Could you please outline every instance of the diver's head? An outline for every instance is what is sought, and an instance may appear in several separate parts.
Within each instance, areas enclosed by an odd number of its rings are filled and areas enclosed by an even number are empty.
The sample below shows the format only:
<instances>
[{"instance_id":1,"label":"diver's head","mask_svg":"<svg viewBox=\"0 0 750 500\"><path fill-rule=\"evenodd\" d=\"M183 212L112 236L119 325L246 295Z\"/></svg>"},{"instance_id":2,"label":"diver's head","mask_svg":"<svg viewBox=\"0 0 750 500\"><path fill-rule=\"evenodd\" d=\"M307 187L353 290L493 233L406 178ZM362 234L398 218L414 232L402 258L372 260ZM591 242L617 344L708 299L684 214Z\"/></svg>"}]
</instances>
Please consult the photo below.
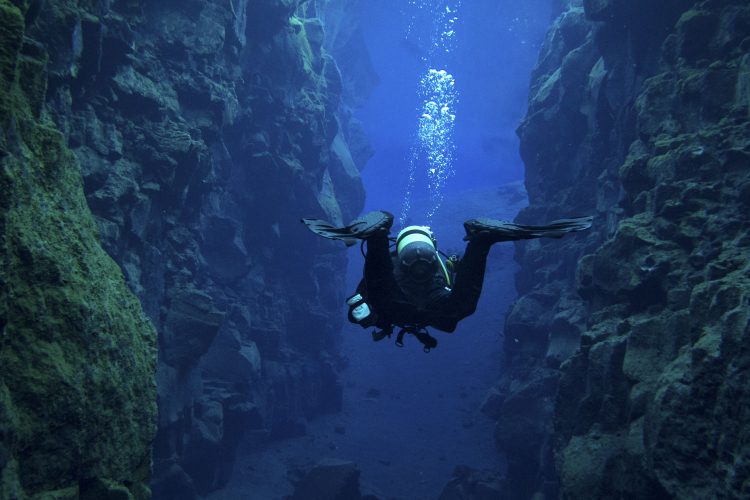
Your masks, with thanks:
<instances>
[{"instance_id":1,"label":"diver's head","mask_svg":"<svg viewBox=\"0 0 750 500\"><path fill-rule=\"evenodd\" d=\"M428 283L433 277L438 265L438 259L436 247L436 241L429 227L423 226L408 226L400 231L397 237L397 252L401 273L416 283Z\"/></svg>"}]
</instances>

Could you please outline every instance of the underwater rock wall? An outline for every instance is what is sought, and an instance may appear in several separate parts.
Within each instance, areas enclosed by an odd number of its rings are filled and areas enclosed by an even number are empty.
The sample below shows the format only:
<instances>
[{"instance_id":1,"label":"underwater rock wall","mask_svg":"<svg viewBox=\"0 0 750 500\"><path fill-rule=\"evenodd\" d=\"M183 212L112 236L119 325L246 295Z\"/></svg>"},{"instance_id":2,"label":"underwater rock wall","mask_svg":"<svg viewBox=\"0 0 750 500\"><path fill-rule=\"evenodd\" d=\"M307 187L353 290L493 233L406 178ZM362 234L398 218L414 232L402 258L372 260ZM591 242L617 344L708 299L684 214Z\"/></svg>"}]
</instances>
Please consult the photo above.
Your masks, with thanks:
<instances>
[{"instance_id":1,"label":"underwater rock wall","mask_svg":"<svg viewBox=\"0 0 750 500\"><path fill-rule=\"evenodd\" d=\"M509 455L509 479L521 499L538 492L566 498L741 498L750 495L748 432L750 337L749 195L750 191L750 8L745 1L587 1L570 3L552 25L533 77L529 111L520 129L530 205L517 219L528 222L569 215L593 214L596 218L592 231L577 238L518 245L517 257L522 268L516 281L521 295L507 318L505 341L509 368L498 388L494 414L499 417L496 436L498 447Z\"/></svg>"},{"instance_id":2,"label":"underwater rock wall","mask_svg":"<svg viewBox=\"0 0 750 500\"><path fill-rule=\"evenodd\" d=\"M96 224L86 203L78 160L65 143L65 137L50 119L44 104L47 87L47 70L55 63L35 38L29 38L34 7L28 2L0 2L0 331L0 498L148 498L151 467L151 445L156 429L156 332L127 286L120 269L102 249Z\"/></svg>"},{"instance_id":3,"label":"underwater rock wall","mask_svg":"<svg viewBox=\"0 0 750 500\"><path fill-rule=\"evenodd\" d=\"M78 2L72 0L32 4L27 17L29 32L49 53L50 85L46 96L50 113L80 162L87 200L97 220L105 249L115 258L159 332L158 396L159 430L154 445L154 495L159 498L193 498L222 486L231 472L237 445L249 432L254 442L303 434L306 418L341 408L341 388L337 376L337 336L341 323L343 249L306 233L298 218L315 215L337 222L350 219L362 209L363 195L358 168L366 153L352 154L346 139L357 132L339 119L347 108L341 103L342 80L335 62L323 47L327 37L321 20L307 15L327 2L216 0ZM368 149L361 141L356 151Z\"/></svg>"}]
</instances>

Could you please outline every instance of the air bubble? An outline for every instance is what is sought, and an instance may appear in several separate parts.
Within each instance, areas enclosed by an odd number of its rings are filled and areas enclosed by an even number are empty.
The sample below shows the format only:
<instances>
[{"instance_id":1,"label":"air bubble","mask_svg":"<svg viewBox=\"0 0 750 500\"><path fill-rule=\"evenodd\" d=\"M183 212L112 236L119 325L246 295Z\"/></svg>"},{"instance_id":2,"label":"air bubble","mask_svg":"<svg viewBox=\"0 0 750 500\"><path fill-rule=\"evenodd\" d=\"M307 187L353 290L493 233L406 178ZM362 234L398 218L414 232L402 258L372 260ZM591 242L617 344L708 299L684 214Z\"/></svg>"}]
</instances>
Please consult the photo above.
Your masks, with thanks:
<instances>
[{"instance_id":1,"label":"air bubble","mask_svg":"<svg viewBox=\"0 0 750 500\"><path fill-rule=\"evenodd\" d=\"M427 64L424 75L420 81L419 90L421 101L415 141L411 149L409 160L409 178L399 223L404 224L411 208L411 197L416 183L418 169L425 173L430 198L430 206L427 213L428 223L441 205L447 180L455 173L454 166L455 148L454 129L458 96L454 77L448 71L442 59L453 50L456 40L455 24L458 19L457 13L461 5L461 0L409 0L409 5L433 16L433 29L430 44L432 48L424 59Z\"/></svg>"}]
</instances>

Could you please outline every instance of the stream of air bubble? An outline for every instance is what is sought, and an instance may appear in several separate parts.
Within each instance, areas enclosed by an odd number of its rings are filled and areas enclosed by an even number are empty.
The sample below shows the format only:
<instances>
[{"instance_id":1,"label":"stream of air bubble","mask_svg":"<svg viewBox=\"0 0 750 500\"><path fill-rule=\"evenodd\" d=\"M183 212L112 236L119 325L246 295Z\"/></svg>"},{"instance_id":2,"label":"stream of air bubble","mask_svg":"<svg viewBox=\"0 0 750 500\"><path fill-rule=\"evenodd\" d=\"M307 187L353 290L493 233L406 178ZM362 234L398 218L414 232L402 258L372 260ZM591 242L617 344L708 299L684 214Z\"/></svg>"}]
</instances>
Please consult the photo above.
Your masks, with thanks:
<instances>
[{"instance_id":1,"label":"stream of air bubble","mask_svg":"<svg viewBox=\"0 0 750 500\"><path fill-rule=\"evenodd\" d=\"M420 107L415 140L411 148L409 160L409 178L400 216L400 224L404 225L411 208L411 200L417 179L426 178L430 202L426 218L429 223L443 201L444 189L449 178L455 174L454 166L455 154L454 127L458 97L454 76L448 72L447 63L448 55L455 49L455 34L461 0L409 0L408 4L412 13L406 38L415 38L417 43L427 45L422 58L425 68L419 86ZM429 18L430 32L419 31L419 22Z\"/></svg>"}]
</instances>

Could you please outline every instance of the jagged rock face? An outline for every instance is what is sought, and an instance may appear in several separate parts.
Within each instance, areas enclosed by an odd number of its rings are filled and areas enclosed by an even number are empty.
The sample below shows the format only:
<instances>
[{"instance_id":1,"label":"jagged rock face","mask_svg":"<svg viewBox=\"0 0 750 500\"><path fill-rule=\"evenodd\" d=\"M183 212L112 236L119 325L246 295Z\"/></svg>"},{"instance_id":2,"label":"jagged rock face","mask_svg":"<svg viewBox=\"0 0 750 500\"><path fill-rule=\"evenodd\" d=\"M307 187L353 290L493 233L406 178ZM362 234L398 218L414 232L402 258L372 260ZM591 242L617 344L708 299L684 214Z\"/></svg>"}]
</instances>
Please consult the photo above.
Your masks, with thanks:
<instances>
[{"instance_id":1,"label":"jagged rock face","mask_svg":"<svg viewBox=\"0 0 750 500\"><path fill-rule=\"evenodd\" d=\"M46 116L44 101L47 88L47 67L55 64L42 46L31 37L28 23L34 12L26 2L0 2L0 319L0 497L6 499L27 498L149 498L151 445L156 429L155 376L156 362L156 332L123 279L122 272L100 246L97 227L85 201L78 161L65 144L64 136Z\"/></svg>"},{"instance_id":2,"label":"jagged rock face","mask_svg":"<svg viewBox=\"0 0 750 500\"><path fill-rule=\"evenodd\" d=\"M566 243L554 257L552 244L521 247L517 254L522 266L517 285L523 294L509 314L505 341L511 368L500 383L498 445L509 453L510 473L527 471L516 484L527 497L536 491L559 494L551 462L553 449L563 498L738 498L748 496L749 449L747 445L748 351L750 288L747 257L750 238L747 213L749 188L748 42L750 35L750 10L745 2L676 0L658 3L590 0L571 3L554 23L535 71L528 116L520 128L530 206L518 219L527 221L552 215L593 213L597 220L589 235ZM512 454L530 443L537 444L519 459Z\"/></svg>"},{"instance_id":3,"label":"jagged rock face","mask_svg":"<svg viewBox=\"0 0 750 500\"><path fill-rule=\"evenodd\" d=\"M156 497L188 498L214 490L228 478L239 439L248 429L262 436L282 437L303 432L305 418L339 408L341 395L336 373L335 336L340 326L342 250L303 231L299 216L319 216L338 222L354 217L364 201L357 165L347 145L348 127L340 125L342 81L335 63L324 49L325 33L320 20L303 15L309 7L292 0L124 1L85 3L58 1L34 12L30 31L50 52L49 110L81 163L87 198L101 231L103 245L118 262L159 332L159 432L154 447Z\"/></svg>"}]
</instances>

